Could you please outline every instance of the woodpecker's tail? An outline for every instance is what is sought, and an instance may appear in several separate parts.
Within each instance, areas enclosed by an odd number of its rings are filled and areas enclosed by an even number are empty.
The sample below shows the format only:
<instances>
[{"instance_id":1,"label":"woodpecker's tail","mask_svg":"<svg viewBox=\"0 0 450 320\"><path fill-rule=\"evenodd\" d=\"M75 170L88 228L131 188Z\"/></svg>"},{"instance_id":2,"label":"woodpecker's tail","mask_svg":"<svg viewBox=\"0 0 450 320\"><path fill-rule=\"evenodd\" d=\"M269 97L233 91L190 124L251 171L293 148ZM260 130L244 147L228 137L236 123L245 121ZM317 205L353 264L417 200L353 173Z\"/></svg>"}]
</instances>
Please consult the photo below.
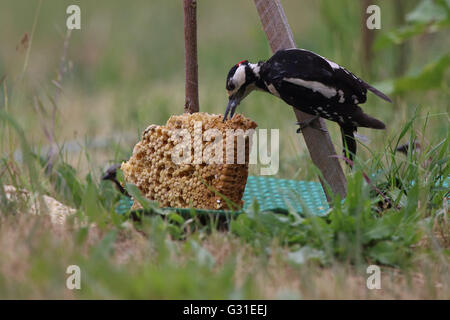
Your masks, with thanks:
<instances>
[{"instance_id":1,"label":"woodpecker's tail","mask_svg":"<svg viewBox=\"0 0 450 320\"><path fill-rule=\"evenodd\" d=\"M354 113L354 119L353 119L357 124L357 126L361 127L365 127L375 129L384 129L386 128L385 124L381 121L377 119L376 119L369 115L363 112L363 110L359 107L355 107L357 108Z\"/></svg>"},{"instance_id":2,"label":"woodpecker's tail","mask_svg":"<svg viewBox=\"0 0 450 320\"><path fill-rule=\"evenodd\" d=\"M360 80L362 81L363 88L364 87L372 92L379 97L391 103L392 103L392 100L387 96L383 93L370 85L364 81Z\"/></svg>"},{"instance_id":3,"label":"woodpecker's tail","mask_svg":"<svg viewBox=\"0 0 450 320\"><path fill-rule=\"evenodd\" d=\"M352 161L353 161L354 157L354 155L356 155L357 146L356 141L354 136L354 132L358 129L356 127L352 126L342 126L341 124L341 132L342 136L343 150L344 156ZM351 163L350 166L352 167Z\"/></svg>"}]
</instances>

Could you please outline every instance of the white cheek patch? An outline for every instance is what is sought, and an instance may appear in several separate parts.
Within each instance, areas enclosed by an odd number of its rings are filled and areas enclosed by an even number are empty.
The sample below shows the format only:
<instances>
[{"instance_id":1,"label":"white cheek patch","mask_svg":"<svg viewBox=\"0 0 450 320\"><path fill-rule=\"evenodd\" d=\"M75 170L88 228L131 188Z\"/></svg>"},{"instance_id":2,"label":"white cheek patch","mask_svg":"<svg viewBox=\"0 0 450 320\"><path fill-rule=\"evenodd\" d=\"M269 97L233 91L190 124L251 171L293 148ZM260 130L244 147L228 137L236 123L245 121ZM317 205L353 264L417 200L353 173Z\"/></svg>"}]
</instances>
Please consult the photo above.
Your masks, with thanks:
<instances>
[{"instance_id":1,"label":"white cheek patch","mask_svg":"<svg viewBox=\"0 0 450 320\"><path fill-rule=\"evenodd\" d=\"M285 78L282 80L304 87L310 89L314 92L318 92L327 98L330 98L336 95L337 93L335 88L329 87L319 82L315 81L308 81L296 78Z\"/></svg>"},{"instance_id":2,"label":"white cheek patch","mask_svg":"<svg viewBox=\"0 0 450 320\"><path fill-rule=\"evenodd\" d=\"M233 94L239 90L241 86L245 83L246 79L245 70L245 65L240 65L237 69L233 76L233 77L231 80L235 88L234 90L230 91L230 94Z\"/></svg>"}]
</instances>

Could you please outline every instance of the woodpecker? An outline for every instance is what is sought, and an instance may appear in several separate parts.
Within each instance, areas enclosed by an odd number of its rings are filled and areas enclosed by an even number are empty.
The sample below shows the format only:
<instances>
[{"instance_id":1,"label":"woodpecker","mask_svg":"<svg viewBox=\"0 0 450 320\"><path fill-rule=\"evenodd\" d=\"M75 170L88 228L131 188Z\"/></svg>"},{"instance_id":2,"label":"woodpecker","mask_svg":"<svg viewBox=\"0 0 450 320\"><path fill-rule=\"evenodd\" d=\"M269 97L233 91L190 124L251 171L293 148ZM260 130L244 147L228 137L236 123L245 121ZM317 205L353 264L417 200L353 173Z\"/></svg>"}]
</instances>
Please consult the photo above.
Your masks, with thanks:
<instances>
[{"instance_id":1,"label":"woodpecker","mask_svg":"<svg viewBox=\"0 0 450 320\"><path fill-rule=\"evenodd\" d=\"M314 116L311 120L299 123L298 133L307 126L322 130L317 124L316 120L321 117L338 123L341 130L345 156L345 145L349 151L348 158L353 161L353 156L356 152L356 142L354 138L354 133L358 127L364 127L376 129L385 129L384 123L364 113L358 105L366 102L367 89L386 101L392 102L387 96L336 63L308 50L300 49L284 49L276 52L270 59L253 64L246 60L241 61L230 69L226 82L226 89L230 98L222 121L227 121L228 113L232 118L240 102L253 90L262 90L282 99L283 101L297 109Z\"/></svg>"}]
</instances>

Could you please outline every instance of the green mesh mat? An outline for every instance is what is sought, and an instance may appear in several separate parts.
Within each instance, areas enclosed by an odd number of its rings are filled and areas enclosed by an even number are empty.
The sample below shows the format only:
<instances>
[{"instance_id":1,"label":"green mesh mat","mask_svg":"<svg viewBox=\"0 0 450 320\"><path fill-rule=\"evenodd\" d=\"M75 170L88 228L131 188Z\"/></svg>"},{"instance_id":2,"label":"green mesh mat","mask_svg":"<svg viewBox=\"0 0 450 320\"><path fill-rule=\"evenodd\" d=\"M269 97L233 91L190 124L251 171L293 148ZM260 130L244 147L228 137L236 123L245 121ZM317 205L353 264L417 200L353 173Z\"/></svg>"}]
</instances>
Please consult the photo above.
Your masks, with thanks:
<instances>
[{"instance_id":1,"label":"green mesh mat","mask_svg":"<svg viewBox=\"0 0 450 320\"><path fill-rule=\"evenodd\" d=\"M318 182L290 180L286 179L280 179L269 177L249 176L247 182L243 198L245 202L244 209L252 206L254 199L259 203L260 210L286 213L290 210L300 213L304 213L303 206L312 214L319 215L325 215L329 208L325 194L320 183Z\"/></svg>"},{"instance_id":2,"label":"green mesh mat","mask_svg":"<svg viewBox=\"0 0 450 320\"><path fill-rule=\"evenodd\" d=\"M261 211L269 211L281 213L287 213L290 209L300 214L304 213L303 208L307 208L310 214L321 216L326 215L329 209L326 197L320 182L302 181L256 176L249 176L248 178L243 197L244 203L244 210L251 208L255 200L256 200ZM116 213L123 214L129 211L132 205L132 201L129 197L122 196L116 209ZM226 214L239 214L242 212L235 212L220 210L213 210L195 209L195 212L200 213L225 215ZM179 213L189 214L192 209L188 208L163 208L163 210L175 211ZM450 184L450 177L443 182L443 188L448 188Z\"/></svg>"},{"instance_id":3,"label":"green mesh mat","mask_svg":"<svg viewBox=\"0 0 450 320\"><path fill-rule=\"evenodd\" d=\"M300 213L304 213L302 205L307 208L310 214L319 215L325 215L329 208L325 194L320 183L318 182L301 181L284 179L280 179L269 177L249 176L248 178L243 197L244 203L244 210L250 208L256 200L261 211L271 211L281 213L286 213L290 210ZM122 197L116 209L117 213L122 214L129 211L133 201L126 197ZM194 209L198 213L233 214L237 214L242 213L220 210L214 210ZM181 213L190 213L192 209L186 208L163 208L163 210L169 210Z\"/></svg>"}]
</instances>

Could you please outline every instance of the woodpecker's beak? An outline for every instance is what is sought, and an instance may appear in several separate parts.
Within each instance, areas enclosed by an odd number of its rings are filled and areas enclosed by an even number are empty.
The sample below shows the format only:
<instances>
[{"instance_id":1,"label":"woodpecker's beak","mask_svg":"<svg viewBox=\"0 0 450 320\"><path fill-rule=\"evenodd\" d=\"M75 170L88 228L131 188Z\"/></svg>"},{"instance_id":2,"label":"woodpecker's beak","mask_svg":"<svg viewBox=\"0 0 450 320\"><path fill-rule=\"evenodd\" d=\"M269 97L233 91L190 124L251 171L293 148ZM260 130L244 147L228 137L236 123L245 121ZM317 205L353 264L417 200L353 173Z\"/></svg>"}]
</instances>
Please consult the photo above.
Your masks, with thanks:
<instances>
[{"instance_id":1,"label":"woodpecker's beak","mask_svg":"<svg viewBox=\"0 0 450 320\"><path fill-rule=\"evenodd\" d=\"M230 112L230 116L229 119L231 119L234 115L235 111L241 100L241 96L238 91L236 94L230 95L228 104L224 115L223 122L224 122L228 119L228 115Z\"/></svg>"}]
</instances>

